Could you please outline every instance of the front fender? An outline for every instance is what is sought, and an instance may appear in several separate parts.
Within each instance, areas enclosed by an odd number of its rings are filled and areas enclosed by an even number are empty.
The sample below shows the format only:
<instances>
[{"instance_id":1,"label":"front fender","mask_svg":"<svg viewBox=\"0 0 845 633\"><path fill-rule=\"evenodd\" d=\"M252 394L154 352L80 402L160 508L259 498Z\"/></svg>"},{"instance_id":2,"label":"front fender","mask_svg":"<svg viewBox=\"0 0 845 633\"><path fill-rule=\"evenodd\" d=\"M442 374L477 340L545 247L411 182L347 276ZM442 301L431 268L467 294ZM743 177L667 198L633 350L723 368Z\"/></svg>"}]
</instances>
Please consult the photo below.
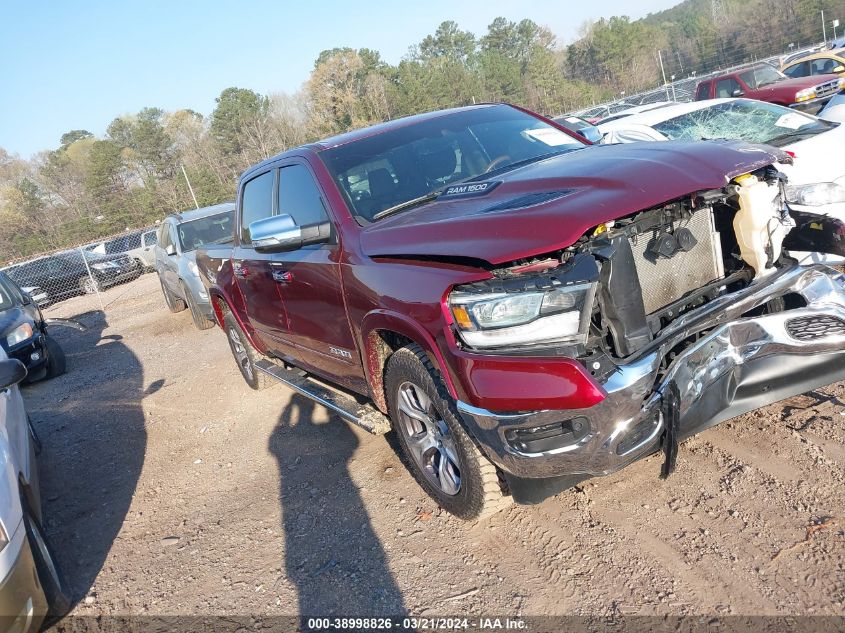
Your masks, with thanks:
<instances>
[{"instance_id":1,"label":"front fender","mask_svg":"<svg viewBox=\"0 0 845 633\"><path fill-rule=\"evenodd\" d=\"M379 331L389 331L410 339L421 347L439 370L449 394L454 398L458 397L455 387L442 354L433 336L419 324L406 316L389 310L377 309L365 315L361 327L361 348L364 352L364 367L367 380L370 385L373 398L382 411L386 411L383 383L383 370L385 362L380 341Z\"/></svg>"}]
</instances>

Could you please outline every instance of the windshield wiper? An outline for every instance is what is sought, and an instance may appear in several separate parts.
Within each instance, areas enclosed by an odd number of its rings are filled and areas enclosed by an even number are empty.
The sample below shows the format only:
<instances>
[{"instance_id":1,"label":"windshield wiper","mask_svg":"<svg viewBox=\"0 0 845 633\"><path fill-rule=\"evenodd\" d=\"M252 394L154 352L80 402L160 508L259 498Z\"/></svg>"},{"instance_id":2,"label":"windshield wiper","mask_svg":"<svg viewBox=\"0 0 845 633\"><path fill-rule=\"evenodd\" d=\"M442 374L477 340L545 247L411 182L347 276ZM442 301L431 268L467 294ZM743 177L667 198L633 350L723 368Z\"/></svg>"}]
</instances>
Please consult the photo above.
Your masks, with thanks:
<instances>
[{"instance_id":1,"label":"windshield wiper","mask_svg":"<svg viewBox=\"0 0 845 633\"><path fill-rule=\"evenodd\" d=\"M417 197L393 206L376 213L373 217L373 221L379 220L383 218L408 209L419 206L434 200L438 197L447 189L463 183L474 182L485 179L494 175L498 175L517 168L558 155L581 149L581 147L575 148L568 148L522 160L504 166L498 169L482 173L475 176L451 182L446 186L434 190L422 196Z\"/></svg>"},{"instance_id":2,"label":"windshield wiper","mask_svg":"<svg viewBox=\"0 0 845 633\"><path fill-rule=\"evenodd\" d=\"M511 163L494 170L480 174L476 176L458 182L472 182L484 179L493 175L499 175L535 162L539 162L557 155L563 154L582 149L587 145L582 147L568 148L536 156Z\"/></svg>"},{"instance_id":3,"label":"windshield wiper","mask_svg":"<svg viewBox=\"0 0 845 633\"><path fill-rule=\"evenodd\" d=\"M393 214L424 204L437 198L442 193L443 189L438 189L424 195L398 204L383 210L377 213L373 216L373 220L378 220Z\"/></svg>"},{"instance_id":4,"label":"windshield wiper","mask_svg":"<svg viewBox=\"0 0 845 633\"><path fill-rule=\"evenodd\" d=\"M820 130L813 128L814 129L802 130L797 130L780 135L770 139L766 143L770 145L779 146L778 143L785 144L795 139L807 136L813 136L826 131L824 130Z\"/></svg>"}]
</instances>

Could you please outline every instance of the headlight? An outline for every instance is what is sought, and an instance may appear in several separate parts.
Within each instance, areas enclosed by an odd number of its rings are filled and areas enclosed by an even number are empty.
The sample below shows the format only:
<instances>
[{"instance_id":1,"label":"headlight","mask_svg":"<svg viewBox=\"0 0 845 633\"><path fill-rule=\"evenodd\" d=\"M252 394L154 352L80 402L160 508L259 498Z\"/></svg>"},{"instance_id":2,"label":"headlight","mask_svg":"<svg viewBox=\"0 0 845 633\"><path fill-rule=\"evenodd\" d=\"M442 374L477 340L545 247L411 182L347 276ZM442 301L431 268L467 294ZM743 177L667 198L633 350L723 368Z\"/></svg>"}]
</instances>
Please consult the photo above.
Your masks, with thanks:
<instances>
[{"instance_id":1,"label":"headlight","mask_svg":"<svg viewBox=\"0 0 845 633\"><path fill-rule=\"evenodd\" d=\"M189 260L187 264L188 267L192 274L198 277L199 277L199 273L197 265L195 261Z\"/></svg>"},{"instance_id":2,"label":"headlight","mask_svg":"<svg viewBox=\"0 0 845 633\"><path fill-rule=\"evenodd\" d=\"M449 306L462 338L468 346L476 348L487 348L554 343L578 344L586 341L593 299L596 288L596 283L582 283L541 291L479 294L457 290L450 295L448 300Z\"/></svg>"},{"instance_id":3,"label":"headlight","mask_svg":"<svg viewBox=\"0 0 845 633\"><path fill-rule=\"evenodd\" d=\"M33 329L30 323L24 323L11 332L6 338L8 346L11 347L29 339L33 337Z\"/></svg>"},{"instance_id":4,"label":"headlight","mask_svg":"<svg viewBox=\"0 0 845 633\"><path fill-rule=\"evenodd\" d=\"M822 183L814 183L787 187L786 194L788 202L801 205L812 206L821 206L829 204L840 203L845 202L845 186L832 182L824 182Z\"/></svg>"},{"instance_id":5,"label":"headlight","mask_svg":"<svg viewBox=\"0 0 845 633\"><path fill-rule=\"evenodd\" d=\"M808 88L798 91L795 96L795 102L801 102L809 100L815 98L816 94L816 87L811 87L813 88Z\"/></svg>"},{"instance_id":6,"label":"headlight","mask_svg":"<svg viewBox=\"0 0 845 633\"><path fill-rule=\"evenodd\" d=\"M117 267L117 263L110 261L100 262L92 264L91 267L97 270L105 270Z\"/></svg>"}]
</instances>

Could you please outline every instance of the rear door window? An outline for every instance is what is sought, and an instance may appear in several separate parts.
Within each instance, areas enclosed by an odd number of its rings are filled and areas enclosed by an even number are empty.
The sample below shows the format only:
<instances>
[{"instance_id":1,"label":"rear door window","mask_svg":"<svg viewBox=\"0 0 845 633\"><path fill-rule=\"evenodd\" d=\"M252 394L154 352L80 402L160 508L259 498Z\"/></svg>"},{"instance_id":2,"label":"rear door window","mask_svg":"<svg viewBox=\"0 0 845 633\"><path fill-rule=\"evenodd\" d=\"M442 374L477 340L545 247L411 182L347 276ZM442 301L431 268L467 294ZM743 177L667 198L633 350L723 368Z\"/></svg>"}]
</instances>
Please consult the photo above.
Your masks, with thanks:
<instances>
[{"instance_id":1,"label":"rear door window","mask_svg":"<svg viewBox=\"0 0 845 633\"><path fill-rule=\"evenodd\" d=\"M696 93L696 100L704 100L709 98L710 82L709 81L703 82L698 86Z\"/></svg>"},{"instance_id":2,"label":"rear door window","mask_svg":"<svg viewBox=\"0 0 845 633\"><path fill-rule=\"evenodd\" d=\"M836 60L829 58L819 58L811 62L812 72L813 75L830 74L834 73L834 69L836 68L837 64Z\"/></svg>"},{"instance_id":3,"label":"rear door window","mask_svg":"<svg viewBox=\"0 0 845 633\"><path fill-rule=\"evenodd\" d=\"M269 217L273 214L273 194L275 171L268 171L250 180L243 186L241 202L241 223L240 227L241 241L246 244L251 243L249 226L252 222Z\"/></svg>"}]
</instances>

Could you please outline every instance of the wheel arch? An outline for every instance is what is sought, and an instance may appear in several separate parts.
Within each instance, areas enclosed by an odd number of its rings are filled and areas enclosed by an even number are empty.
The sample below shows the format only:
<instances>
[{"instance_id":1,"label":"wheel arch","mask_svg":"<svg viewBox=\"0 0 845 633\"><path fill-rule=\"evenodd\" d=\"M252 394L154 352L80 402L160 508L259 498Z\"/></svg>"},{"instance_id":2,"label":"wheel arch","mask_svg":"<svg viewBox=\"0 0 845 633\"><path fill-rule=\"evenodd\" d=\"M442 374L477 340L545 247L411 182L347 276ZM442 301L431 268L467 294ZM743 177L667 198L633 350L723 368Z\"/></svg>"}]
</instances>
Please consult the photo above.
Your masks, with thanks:
<instances>
[{"instance_id":1,"label":"wheel arch","mask_svg":"<svg viewBox=\"0 0 845 633\"><path fill-rule=\"evenodd\" d=\"M230 313L240 328L247 338L250 345L262 354L267 350L261 345L257 344L258 342L254 335L254 331L250 325L242 319L241 315L228 296L215 287L209 290L209 296L217 324L221 329L225 330L224 317L226 312Z\"/></svg>"},{"instance_id":2,"label":"wheel arch","mask_svg":"<svg viewBox=\"0 0 845 633\"><path fill-rule=\"evenodd\" d=\"M384 381L384 374L389 357L399 349L409 344L415 343L424 351L440 374L450 396L457 399L457 394L450 375L446 370L445 361L433 337L417 323L400 314L380 311L366 315L363 321L361 331L364 369L373 400L379 409L386 413L388 409Z\"/></svg>"}]
</instances>

